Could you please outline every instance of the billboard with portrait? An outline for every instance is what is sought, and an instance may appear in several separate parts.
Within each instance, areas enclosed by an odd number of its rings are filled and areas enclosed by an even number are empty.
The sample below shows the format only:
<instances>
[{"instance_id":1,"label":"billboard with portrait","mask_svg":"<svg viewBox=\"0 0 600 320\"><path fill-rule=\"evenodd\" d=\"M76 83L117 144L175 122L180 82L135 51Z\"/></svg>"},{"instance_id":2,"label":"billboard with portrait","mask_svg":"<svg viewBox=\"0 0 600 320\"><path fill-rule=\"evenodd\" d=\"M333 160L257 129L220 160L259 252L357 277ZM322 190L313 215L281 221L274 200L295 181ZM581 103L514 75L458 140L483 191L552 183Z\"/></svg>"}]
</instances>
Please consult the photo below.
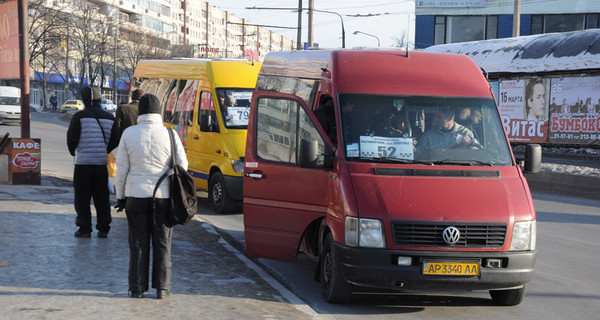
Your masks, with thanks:
<instances>
[{"instance_id":1,"label":"billboard with portrait","mask_svg":"<svg viewBox=\"0 0 600 320\"><path fill-rule=\"evenodd\" d=\"M544 143L548 142L548 92L547 80L538 78L531 78L523 80L504 80L499 82L498 87L498 103L503 122L511 142L526 143Z\"/></svg>"},{"instance_id":2,"label":"billboard with portrait","mask_svg":"<svg viewBox=\"0 0 600 320\"><path fill-rule=\"evenodd\" d=\"M550 93L550 107L551 115L549 133L549 142L553 144L584 145L600 145L600 76L593 77L575 77L553 78L550 81L551 88Z\"/></svg>"}]
</instances>

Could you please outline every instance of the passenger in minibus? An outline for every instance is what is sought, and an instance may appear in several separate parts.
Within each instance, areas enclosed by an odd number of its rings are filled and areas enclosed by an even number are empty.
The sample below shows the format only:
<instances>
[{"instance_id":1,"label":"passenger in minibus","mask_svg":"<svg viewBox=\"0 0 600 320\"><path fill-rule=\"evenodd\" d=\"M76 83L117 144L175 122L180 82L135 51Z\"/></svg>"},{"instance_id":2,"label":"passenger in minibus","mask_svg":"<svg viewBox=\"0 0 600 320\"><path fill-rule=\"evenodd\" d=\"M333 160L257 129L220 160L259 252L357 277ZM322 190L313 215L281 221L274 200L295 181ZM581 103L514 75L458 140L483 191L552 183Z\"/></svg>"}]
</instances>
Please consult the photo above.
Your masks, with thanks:
<instances>
[{"instance_id":1,"label":"passenger in minibus","mask_svg":"<svg viewBox=\"0 0 600 320\"><path fill-rule=\"evenodd\" d=\"M455 114L453 109L449 108L444 108L434 114L434 126L426 130L418 144L419 151L425 151L435 149L443 149L461 147L481 147L480 143L474 136L471 130L464 126L455 122Z\"/></svg>"}]
</instances>

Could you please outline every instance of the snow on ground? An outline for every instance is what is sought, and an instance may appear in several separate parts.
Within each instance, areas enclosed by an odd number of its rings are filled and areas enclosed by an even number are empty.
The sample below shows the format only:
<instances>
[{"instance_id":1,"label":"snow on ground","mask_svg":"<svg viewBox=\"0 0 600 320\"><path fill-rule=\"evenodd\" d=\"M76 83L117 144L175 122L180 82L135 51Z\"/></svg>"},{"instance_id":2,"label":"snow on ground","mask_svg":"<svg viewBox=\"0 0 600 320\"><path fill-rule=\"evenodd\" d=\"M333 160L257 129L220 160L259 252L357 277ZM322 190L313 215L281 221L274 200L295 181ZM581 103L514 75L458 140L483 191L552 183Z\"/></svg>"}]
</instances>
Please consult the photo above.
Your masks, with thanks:
<instances>
[{"instance_id":1,"label":"snow on ground","mask_svg":"<svg viewBox=\"0 0 600 320\"><path fill-rule=\"evenodd\" d=\"M600 169L582 166L567 165L552 163L542 163L541 167L541 171L547 172L568 174L579 175L591 176L600 178Z\"/></svg>"}]
</instances>

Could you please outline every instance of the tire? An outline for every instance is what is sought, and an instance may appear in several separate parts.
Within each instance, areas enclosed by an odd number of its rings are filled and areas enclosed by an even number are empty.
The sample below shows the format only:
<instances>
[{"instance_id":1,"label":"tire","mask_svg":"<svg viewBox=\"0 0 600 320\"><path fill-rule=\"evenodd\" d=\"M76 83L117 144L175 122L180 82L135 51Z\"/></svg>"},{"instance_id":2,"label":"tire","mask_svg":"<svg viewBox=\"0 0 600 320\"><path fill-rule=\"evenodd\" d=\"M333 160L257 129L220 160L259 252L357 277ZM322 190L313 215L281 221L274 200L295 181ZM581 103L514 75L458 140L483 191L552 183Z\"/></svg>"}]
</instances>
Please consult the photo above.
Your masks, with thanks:
<instances>
[{"instance_id":1,"label":"tire","mask_svg":"<svg viewBox=\"0 0 600 320\"><path fill-rule=\"evenodd\" d=\"M333 238L330 233L326 236L320 258L320 279L322 295L327 302L332 303L346 303L350 301L352 296L351 286L343 277L334 251Z\"/></svg>"},{"instance_id":2,"label":"tire","mask_svg":"<svg viewBox=\"0 0 600 320\"><path fill-rule=\"evenodd\" d=\"M235 202L228 194L224 179L220 172L215 172L211 177L209 183L209 188L208 193L210 204L214 211L218 213L226 213L231 212L235 204Z\"/></svg>"},{"instance_id":3,"label":"tire","mask_svg":"<svg viewBox=\"0 0 600 320\"><path fill-rule=\"evenodd\" d=\"M525 296L526 292L526 284L522 288L505 290L490 290L490 295L492 299L496 304L504 306L514 306L520 304L523 300Z\"/></svg>"}]
</instances>

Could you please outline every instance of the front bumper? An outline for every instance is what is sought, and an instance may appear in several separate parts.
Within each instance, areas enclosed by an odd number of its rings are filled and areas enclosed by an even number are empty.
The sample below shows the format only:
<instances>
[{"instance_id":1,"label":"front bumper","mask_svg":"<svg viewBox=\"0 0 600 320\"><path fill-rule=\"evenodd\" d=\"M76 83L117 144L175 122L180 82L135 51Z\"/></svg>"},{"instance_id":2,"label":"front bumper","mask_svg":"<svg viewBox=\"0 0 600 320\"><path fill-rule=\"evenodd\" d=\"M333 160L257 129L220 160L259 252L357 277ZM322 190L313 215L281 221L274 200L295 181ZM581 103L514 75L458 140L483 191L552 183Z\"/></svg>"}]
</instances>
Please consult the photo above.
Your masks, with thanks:
<instances>
[{"instance_id":1,"label":"front bumper","mask_svg":"<svg viewBox=\"0 0 600 320\"><path fill-rule=\"evenodd\" d=\"M350 247L335 243L335 250L340 266L343 275L347 281L355 285L366 287L401 291L422 290L426 291L437 290L479 290L502 289L520 287L529 282L533 274L537 251L513 252L453 252L392 250ZM422 269L423 261L445 261L449 262L476 261L481 263L479 276L456 276L422 275ZM400 266L396 264L398 256L412 257L412 266ZM496 268L485 267L487 259L501 259L503 263L502 267Z\"/></svg>"},{"instance_id":2,"label":"front bumper","mask_svg":"<svg viewBox=\"0 0 600 320\"><path fill-rule=\"evenodd\" d=\"M17 124L21 122L21 118L20 114L16 115L6 115L0 116L0 123L7 124Z\"/></svg>"}]
</instances>

